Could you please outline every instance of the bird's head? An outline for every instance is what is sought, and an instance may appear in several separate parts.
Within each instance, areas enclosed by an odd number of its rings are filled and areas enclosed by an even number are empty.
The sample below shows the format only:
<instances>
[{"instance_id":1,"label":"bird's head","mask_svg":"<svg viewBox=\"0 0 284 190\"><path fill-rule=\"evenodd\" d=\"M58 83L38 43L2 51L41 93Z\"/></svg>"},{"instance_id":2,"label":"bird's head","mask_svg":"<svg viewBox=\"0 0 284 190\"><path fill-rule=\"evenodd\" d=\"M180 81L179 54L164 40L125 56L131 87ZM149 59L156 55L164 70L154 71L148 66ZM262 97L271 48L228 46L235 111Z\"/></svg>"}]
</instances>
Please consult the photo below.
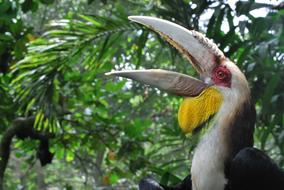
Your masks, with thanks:
<instances>
[{"instance_id":1,"label":"bird's head","mask_svg":"<svg viewBox=\"0 0 284 190\"><path fill-rule=\"evenodd\" d=\"M130 16L129 19L133 21L144 25L150 28L159 34L182 54L185 58L189 60L200 76L200 80L180 73L158 69L142 70L115 71L106 74L129 78L145 84L147 84L175 95L183 96L184 100L179 109L178 118L181 129L186 133L191 132L196 128L207 120L213 115L219 112L234 112L235 108L238 104L244 103L246 98L250 97L250 90L246 78L237 66L227 58L224 55L222 51L218 49L217 45L200 33L195 31L188 30L183 27L168 21L156 18L144 16Z\"/></svg>"}]
</instances>

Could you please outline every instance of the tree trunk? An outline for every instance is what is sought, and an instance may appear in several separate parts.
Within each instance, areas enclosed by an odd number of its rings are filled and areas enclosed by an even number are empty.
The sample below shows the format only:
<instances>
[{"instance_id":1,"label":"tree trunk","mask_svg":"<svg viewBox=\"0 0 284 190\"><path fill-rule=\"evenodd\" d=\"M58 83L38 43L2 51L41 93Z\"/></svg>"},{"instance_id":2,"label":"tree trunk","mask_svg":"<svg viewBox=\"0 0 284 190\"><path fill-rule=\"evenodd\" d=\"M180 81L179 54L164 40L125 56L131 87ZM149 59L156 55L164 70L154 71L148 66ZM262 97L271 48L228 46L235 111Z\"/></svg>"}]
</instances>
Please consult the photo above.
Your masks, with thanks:
<instances>
[{"instance_id":1,"label":"tree trunk","mask_svg":"<svg viewBox=\"0 0 284 190\"><path fill-rule=\"evenodd\" d=\"M46 190L46 184L44 180L44 172L42 167L41 167L39 162L38 161L35 165L35 169L37 173L37 189L40 190Z\"/></svg>"}]
</instances>

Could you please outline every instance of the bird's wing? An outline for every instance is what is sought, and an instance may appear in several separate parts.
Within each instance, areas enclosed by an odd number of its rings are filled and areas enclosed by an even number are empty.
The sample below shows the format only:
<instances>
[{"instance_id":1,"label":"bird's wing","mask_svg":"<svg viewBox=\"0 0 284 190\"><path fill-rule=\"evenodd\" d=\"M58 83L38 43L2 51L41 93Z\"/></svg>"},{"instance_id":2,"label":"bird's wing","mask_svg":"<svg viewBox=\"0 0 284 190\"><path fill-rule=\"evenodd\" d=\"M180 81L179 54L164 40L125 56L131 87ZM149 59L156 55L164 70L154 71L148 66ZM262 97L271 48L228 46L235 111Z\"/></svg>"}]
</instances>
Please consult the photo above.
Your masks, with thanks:
<instances>
[{"instance_id":1,"label":"bird's wing","mask_svg":"<svg viewBox=\"0 0 284 190\"><path fill-rule=\"evenodd\" d=\"M154 180L150 178L146 178L141 180L139 184L139 190L192 190L191 185L192 187L191 181L191 177L189 174L183 181L175 186L171 187L162 185L158 183Z\"/></svg>"},{"instance_id":2,"label":"bird's wing","mask_svg":"<svg viewBox=\"0 0 284 190\"><path fill-rule=\"evenodd\" d=\"M254 148L244 148L235 156L230 165L230 168L228 172L228 176L229 182L228 186L230 190L284 190L284 173L266 154L259 150Z\"/></svg>"}]
</instances>

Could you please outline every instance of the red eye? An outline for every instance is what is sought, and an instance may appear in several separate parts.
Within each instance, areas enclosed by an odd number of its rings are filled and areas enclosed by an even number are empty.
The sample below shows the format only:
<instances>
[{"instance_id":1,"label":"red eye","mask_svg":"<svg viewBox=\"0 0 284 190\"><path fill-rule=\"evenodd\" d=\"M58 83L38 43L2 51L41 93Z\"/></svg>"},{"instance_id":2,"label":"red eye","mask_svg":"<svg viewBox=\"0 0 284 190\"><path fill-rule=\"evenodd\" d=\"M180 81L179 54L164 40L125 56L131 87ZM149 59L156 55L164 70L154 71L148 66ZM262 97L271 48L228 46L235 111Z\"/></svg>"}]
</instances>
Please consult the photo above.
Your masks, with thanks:
<instances>
[{"instance_id":1,"label":"red eye","mask_svg":"<svg viewBox=\"0 0 284 190\"><path fill-rule=\"evenodd\" d=\"M216 85L228 87L230 87L231 83L231 73L229 69L225 66L220 66L214 69L212 75L213 73L212 79Z\"/></svg>"},{"instance_id":2,"label":"red eye","mask_svg":"<svg viewBox=\"0 0 284 190\"><path fill-rule=\"evenodd\" d=\"M216 74L219 79L222 80L226 78L227 78L227 74L224 72L220 70L219 71L218 70Z\"/></svg>"}]
</instances>

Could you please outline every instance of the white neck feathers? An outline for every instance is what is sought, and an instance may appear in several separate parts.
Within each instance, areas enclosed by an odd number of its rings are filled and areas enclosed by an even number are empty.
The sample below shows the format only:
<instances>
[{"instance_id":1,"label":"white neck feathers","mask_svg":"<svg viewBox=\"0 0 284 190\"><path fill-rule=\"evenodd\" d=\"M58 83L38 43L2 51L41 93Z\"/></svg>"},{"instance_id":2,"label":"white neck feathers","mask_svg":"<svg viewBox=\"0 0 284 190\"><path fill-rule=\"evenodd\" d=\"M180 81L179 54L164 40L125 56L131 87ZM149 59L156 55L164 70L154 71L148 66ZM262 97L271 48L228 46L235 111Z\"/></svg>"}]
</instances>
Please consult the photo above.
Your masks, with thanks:
<instances>
[{"instance_id":1,"label":"white neck feathers","mask_svg":"<svg viewBox=\"0 0 284 190\"><path fill-rule=\"evenodd\" d=\"M203 137L197 146L193 157L191 170L192 178L192 186L193 190L224 190L227 180L225 176L225 163L230 156L230 150L228 150L228 143L226 137L228 134L228 130L230 126L230 121L235 117L238 106L241 105L240 102L243 102L245 96L239 96L238 92L231 90L231 91L222 93L224 96L224 101L221 107L214 120L214 124Z\"/></svg>"}]
</instances>

